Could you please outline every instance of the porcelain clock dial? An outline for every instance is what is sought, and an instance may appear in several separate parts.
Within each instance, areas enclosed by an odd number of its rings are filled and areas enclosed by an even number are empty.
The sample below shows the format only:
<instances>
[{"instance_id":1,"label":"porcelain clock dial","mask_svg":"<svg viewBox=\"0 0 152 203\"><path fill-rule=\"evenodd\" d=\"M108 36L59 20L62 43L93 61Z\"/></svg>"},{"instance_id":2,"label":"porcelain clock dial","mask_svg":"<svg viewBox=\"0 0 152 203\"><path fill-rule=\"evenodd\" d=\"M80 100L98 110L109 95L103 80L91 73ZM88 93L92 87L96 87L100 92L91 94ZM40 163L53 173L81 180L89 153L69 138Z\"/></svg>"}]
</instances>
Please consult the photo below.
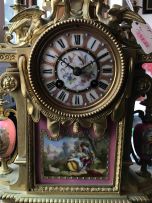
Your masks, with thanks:
<instances>
[{"instance_id":1,"label":"porcelain clock dial","mask_svg":"<svg viewBox=\"0 0 152 203\"><path fill-rule=\"evenodd\" d=\"M51 111L64 116L75 117L82 117L92 115L101 110L109 104L119 91L123 80L123 57L119 46L105 28L98 25L94 25L90 22L83 21L65 22L46 31L35 46L31 58L29 68L29 77L33 91L36 92L36 96L41 105L46 106L46 111Z\"/></svg>"}]
</instances>

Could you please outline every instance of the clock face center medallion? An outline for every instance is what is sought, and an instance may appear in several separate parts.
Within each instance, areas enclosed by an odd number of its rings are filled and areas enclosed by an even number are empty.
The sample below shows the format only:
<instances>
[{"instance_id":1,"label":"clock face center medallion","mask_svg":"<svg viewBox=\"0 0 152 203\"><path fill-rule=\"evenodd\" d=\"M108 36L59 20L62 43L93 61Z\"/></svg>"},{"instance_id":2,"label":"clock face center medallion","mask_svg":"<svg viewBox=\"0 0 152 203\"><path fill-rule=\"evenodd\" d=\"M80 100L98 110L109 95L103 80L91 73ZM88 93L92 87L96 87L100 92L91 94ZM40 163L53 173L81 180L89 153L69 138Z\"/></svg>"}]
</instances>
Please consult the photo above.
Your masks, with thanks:
<instances>
[{"instance_id":1,"label":"clock face center medallion","mask_svg":"<svg viewBox=\"0 0 152 203\"><path fill-rule=\"evenodd\" d=\"M56 65L56 74L58 79L62 81L63 81L65 89L69 90L70 91L78 92L83 91L89 88L90 88L91 81L96 79L98 76L98 67L96 62L95 61L95 57L94 57L89 53L85 50L79 49L74 49L70 50L70 49L60 57L58 58L58 62Z\"/></svg>"}]
</instances>

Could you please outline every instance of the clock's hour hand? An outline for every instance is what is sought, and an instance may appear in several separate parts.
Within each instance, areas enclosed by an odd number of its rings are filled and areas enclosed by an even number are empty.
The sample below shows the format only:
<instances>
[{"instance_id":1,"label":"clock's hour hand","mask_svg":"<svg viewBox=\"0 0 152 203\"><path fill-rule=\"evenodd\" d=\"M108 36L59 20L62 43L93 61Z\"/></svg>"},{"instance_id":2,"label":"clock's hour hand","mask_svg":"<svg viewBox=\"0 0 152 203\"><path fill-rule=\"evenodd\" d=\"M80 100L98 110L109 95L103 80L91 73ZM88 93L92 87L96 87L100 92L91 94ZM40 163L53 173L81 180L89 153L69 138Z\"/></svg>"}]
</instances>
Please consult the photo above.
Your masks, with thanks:
<instances>
[{"instance_id":1,"label":"clock's hour hand","mask_svg":"<svg viewBox=\"0 0 152 203\"><path fill-rule=\"evenodd\" d=\"M58 57L59 56L54 56L59 60L57 61L60 61L64 63L73 70L76 69L74 67L69 64L71 63L68 63L64 60Z\"/></svg>"},{"instance_id":2,"label":"clock's hour hand","mask_svg":"<svg viewBox=\"0 0 152 203\"><path fill-rule=\"evenodd\" d=\"M74 67L69 64L71 63L68 63L64 60L56 56L56 57L58 60L59 61L63 62L64 63L73 70L73 74L76 76L80 76L82 73L82 69L78 67Z\"/></svg>"}]
</instances>

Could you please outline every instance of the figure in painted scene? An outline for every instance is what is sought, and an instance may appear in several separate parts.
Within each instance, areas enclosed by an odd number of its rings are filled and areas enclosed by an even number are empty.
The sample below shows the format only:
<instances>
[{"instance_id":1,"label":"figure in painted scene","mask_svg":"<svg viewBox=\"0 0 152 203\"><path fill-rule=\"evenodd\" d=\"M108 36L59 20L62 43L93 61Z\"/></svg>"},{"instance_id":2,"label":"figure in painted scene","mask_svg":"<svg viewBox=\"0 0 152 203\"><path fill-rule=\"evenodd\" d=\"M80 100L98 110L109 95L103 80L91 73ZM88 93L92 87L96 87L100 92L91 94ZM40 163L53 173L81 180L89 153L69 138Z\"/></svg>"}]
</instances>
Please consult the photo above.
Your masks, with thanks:
<instances>
[{"instance_id":1,"label":"figure in painted scene","mask_svg":"<svg viewBox=\"0 0 152 203\"><path fill-rule=\"evenodd\" d=\"M43 154L44 172L44 176L50 177L53 176L63 176L68 177L72 176L83 177L105 177L107 174L107 169L108 149L109 141L108 136L105 136L100 142L99 140L96 146L96 151L92 144L90 140L84 137L73 137L67 136L60 139L56 141L50 140L46 135L44 139L44 144L43 148L44 152Z\"/></svg>"}]
</instances>

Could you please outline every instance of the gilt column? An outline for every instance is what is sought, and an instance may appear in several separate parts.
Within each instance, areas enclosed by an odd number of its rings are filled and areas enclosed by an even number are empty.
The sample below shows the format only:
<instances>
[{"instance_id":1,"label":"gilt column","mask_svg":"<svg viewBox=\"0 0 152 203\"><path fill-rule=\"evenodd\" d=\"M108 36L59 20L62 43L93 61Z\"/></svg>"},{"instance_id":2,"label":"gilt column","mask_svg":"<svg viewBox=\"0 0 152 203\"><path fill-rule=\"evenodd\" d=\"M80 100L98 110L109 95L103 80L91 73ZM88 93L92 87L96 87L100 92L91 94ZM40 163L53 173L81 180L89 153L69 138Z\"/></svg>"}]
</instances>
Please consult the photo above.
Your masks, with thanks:
<instances>
[{"instance_id":1,"label":"gilt column","mask_svg":"<svg viewBox=\"0 0 152 203\"><path fill-rule=\"evenodd\" d=\"M4 18L5 20L4 13L4 1L2 0L0 0L0 9L1 7L0 16L0 42L3 42L4 38L4 33L3 26L5 25L5 21Z\"/></svg>"}]
</instances>

